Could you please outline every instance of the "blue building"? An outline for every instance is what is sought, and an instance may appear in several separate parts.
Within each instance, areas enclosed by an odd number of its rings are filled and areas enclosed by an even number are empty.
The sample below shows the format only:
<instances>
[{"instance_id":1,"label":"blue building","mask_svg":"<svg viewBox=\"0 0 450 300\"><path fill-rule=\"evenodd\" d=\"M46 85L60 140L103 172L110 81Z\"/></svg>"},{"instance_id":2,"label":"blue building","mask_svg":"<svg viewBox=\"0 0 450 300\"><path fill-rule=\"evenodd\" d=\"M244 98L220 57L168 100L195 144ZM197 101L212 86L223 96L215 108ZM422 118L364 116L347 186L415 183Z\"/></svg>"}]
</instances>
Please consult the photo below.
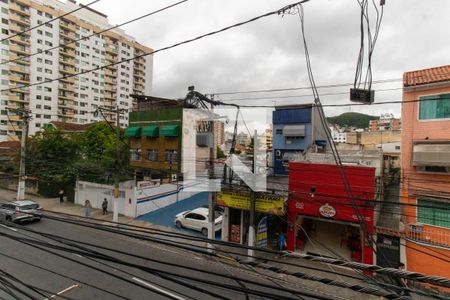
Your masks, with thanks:
<instances>
[{"instance_id":1,"label":"blue building","mask_svg":"<svg viewBox=\"0 0 450 300\"><path fill-rule=\"evenodd\" d=\"M302 153L311 147L325 148L327 139L325 130L320 120L319 113L316 107L312 104L307 105L289 106L278 106L272 114L273 132L273 166L275 175L288 175L288 162L301 160Z\"/></svg>"}]
</instances>

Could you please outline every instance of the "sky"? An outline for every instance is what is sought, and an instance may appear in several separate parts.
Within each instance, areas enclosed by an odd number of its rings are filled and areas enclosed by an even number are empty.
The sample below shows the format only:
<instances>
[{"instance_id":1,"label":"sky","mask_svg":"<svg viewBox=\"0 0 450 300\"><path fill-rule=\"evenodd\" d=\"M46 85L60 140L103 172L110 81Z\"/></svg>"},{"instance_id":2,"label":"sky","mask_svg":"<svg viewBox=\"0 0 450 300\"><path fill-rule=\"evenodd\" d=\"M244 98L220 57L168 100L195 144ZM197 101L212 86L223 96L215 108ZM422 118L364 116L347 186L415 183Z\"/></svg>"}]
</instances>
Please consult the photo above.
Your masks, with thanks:
<instances>
[{"instance_id":1,"label":"sky","mask_svg":"<svg viewBox=\"0 0 450 300\"><path fill-rule=\"evenodd\" d=\"M299 16L289 15L273 15L210 37L155 54L153 76L153 96L172 98L184 98L188 86L194 85L196 90L204 94L216 94L215 99L228 101L233 98L235 103L250 105L271 105L304 104L313 102L307 74ZM450 64L449 18L450 0L386 0L379 36L372 59L373 80L395 79L390 82L373 84L376 102L401 100L402 76L403 72ZM311 0L304 4L305 31L316 86L353 83L359 48L359 34L360 10L357 0ZM141 43L154 49L161 48L280 8L294 2L283 0L190 0L170 9L123 27L129 35L133 36ZM110 24L118 24L179 1L157 0L148 1L138 0L102 0L91 7L109 16ZM390 113L400 117L400 104L389 104L324 108L328 117L345 112L354 111L375 115ZM322 104L349 104L349 86L333 88L319 88ZM222 95L218 93L295 87L305 87L305 89L287 92ZM372 5L370 15L373 31L376 15ZM253 114L250 118L258 118Z\"/></svg>"}]
</instances>

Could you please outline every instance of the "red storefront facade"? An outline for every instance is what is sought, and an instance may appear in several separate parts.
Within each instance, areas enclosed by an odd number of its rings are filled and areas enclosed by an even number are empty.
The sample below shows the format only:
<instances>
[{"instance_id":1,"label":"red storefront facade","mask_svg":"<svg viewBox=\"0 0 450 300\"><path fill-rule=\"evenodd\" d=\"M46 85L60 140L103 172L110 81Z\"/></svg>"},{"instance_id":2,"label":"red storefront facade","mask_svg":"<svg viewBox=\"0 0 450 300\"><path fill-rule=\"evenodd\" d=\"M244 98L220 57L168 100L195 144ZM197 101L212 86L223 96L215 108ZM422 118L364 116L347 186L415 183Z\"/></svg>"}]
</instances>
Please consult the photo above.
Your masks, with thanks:
<instances>
[{"instance_id":1,"label":"red storefront facade","mask_svg":"<svg viewBox=\"0 0 450 300\"><path fill-rule=\"evenodd\" d=\"M287 245L289 251L302 251L322 255L332 256L337 253L342 257L370 264L374 263L372 247L369 245L367 236L370 235L373 241L374 225L375 175L375 168L356 166L343 166L341 171L337 165L306 163L289 163L289 188ZM353 201L349 199L347 191L344 186L341 172L345 172L354 197Z\"/></svg>"}]
</instances>

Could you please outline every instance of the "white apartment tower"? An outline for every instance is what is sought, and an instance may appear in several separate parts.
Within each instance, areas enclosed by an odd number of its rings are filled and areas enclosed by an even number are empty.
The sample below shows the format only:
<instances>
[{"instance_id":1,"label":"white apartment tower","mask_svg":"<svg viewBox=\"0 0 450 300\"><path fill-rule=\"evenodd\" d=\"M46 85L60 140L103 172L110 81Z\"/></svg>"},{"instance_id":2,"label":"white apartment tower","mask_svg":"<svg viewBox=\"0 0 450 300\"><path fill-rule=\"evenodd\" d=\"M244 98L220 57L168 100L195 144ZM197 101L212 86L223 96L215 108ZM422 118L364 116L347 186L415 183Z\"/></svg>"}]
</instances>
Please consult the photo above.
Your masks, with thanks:
<instances>
[{"instance_id":1,"label":"white apartment tower","mask_svg":"<svg viewBox=\"0 0 450 300\"><path fill-rule=\"evenodd\" d=\"M1 62L0 71L0 141L16 139L21 135L22 122L18 112L13 109L26 109L31 111L30 134L34 134L51 121L58 121L82 124L104 120L101 114L94 116L93 112L99 107L133 109L134 103L129 94L151 94L153 57L150 55L90 72L43 84L27 87L40 82L75 74L151 52L152 49L141 45L119 28L69 44L68 43L112 27L108 22L107 16L90 8L84 8L48 24L3 41L0 45ZM0 0L0 13L1 25L0 40L72 11L79 7L74 0L63 2L56 0ZM120 125L125 128L128 122L128 113L121 115ZM115 113L104 112L105 117L110 121L115 122ZM58 46L68 44L62 48ZM54 47L58 48L46 51Z\"/></svg>"}]
</instances>

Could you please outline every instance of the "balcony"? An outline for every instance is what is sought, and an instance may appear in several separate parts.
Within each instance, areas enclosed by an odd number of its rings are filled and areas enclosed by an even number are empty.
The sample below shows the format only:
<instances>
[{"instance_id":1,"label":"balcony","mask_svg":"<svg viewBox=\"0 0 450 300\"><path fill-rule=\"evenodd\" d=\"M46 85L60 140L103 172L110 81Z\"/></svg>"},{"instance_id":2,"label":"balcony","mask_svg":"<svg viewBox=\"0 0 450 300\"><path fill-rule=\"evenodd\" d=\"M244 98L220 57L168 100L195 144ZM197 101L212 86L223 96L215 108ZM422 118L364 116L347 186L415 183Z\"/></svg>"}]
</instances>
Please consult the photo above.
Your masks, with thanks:
<instances>
[{"instance_id":1,"label":"balcony","mask_svg":"<svg viewBox=\"0 0 450 300\"><path fill-rule=\"evenodd\" d=\"M63 19L62 19L59 24L61 29L68 31L76 32L76 28L75 24L72 23Z\"/></svg>"},{"instance_id":2,"label":"balcony","mask_svg":"<svg viewBox=\"0 0 450 300\"><path fill-rule=\"evenodd\" d=\"M23 74L29 74L29 70L30 71L28 67L26 66L14 65L10 65L9 68L10 71Z\"/></svg>"},{"instance_id":3,"label":"balcony","mask_svg":"<svg viewBox=\"0 0 450 300\"><path fill-rule=\"evenodd\" d=\"M26 46L30 46L30 41L28 37L25 37L17 35L18 36L13 36L9 39L14 43Z\"/></svg>"},{"instance_id":4,"label":"balcony","mask_svg":"<svg viewBox=\"0 0 450 300\"><path fill-rule=\"evenodd\" d=\"M63 47L65 48L60 48L59 50L59 54L64 57L75 58L75 52L72 50L67 49L69 48Z\"/></svg>"},{"instance_id":5,"label":"balcony","mask_svg":"<svg viewBox=\"0 0 450 300\"><path fill-rule=\"evenodd\" d=\"M74 92L74 86L70 84L69 85L65 84L59 84L59 90L69 92Z\"/></svg>"},{"instance_id":6,"label":"balcony","mask_svg":"<svg viewBox=\"0 0 450 300\"><path fill-rule=\"evenodd\" d=\"M73 109L66 109L62 108L64 109L58 109L58 113L57 111L58 116L65 116L72 117L74 114Z\"/></svg>"},{"instance_id":7,"label":"balcony","mask_svg":"<svg viewBox=\"0 0 450 300\"><path fill-rule=\"evenodd\" d=\"M24 26L28 26L30 25L30 21L29 17L25 17L21 15L17 14L10 14L9 16L10 22L11 20L19 24Z\"/></svg>"},{"instance_id":8,"label":"balcony","mask_svg":"<svg viewBox=\"0 0 450 300\"><path fill-rule=\"evenodd\" d=\"M15 76L14 74L10 74L9 76L9 80L12 82L17 82L23 84L29 84L29 77L27 76Z\"/></svg>"},{"instance_id":9,"label":"balcony","mask_svg":"<svg viewBox=\"0 0 450 300\"><path fill-rule=\"evenodd\" d=\"M58 107L65 109L73 110L74 108L73 103L72 101L68 102L70 101L59 100L61 101L58 101Z\"/></svg>"},{"instance_id":10,"label":"balcony","mask_svg":"<svg viewBox=\"0 0 450 300\"><path fill-rule=\"evenodd\" d=\"M117 76L117 72L115 71L111 71L110 69L106 68L104 70L104 75L108 76L115 77Z\"/></svg>"},{"instance_id":11,"label":"balcony","mask_svg":"<svg viewBox=\"0 0 450 300\"><path fill-rule=\"evenodd\" d=\"M436 246L440 246L450 248L450 238L449 231L444 229L440 228L433 229L429 226L418 224L408 224L405 230L405 238L415 241L427 244Z\"/></svg>"},{"instance_id":12,"label":"balcony","mask_svg":"<svg viewBox=\"0 0 450 300\"><path fill-rule=\"evenodd\" d=\"M117 48L109 45L104 47L105 51L105 52L110 54L117 55L118 53L118 52Z\"/></svg>"},{"instance_id":13,"label":"balcony","mask_svg":"<svg viewBox=\"0 0 450 300\"><path fill-rule=\"evenodd\" d=\"M114 92L116 92L116 90L113 86L109 85L105 85L104 88L105 91L113 93Z\"/></svg>"},{"instance_id":14,"label":"balcony","mask_svg":"<svg viewBox=\"0 0 450 300\"><path fill-rule=\"evenodd\" d=\"M22 55L23 56L28 54L30 50L30 48L28 47L19 46L19 45L10 44L9 46L9 50L10 52L14 52Z\"/></svg>"},{"instance_id":15,"label":"balcony","mask_svg":"<svg viewBox=\"0 0 450 300\"><path fill-rule=\"evenodd\" d=\"M73 59L60 59L59 62L61 64L66 65L71 67L75 67L75 60Z\"/></svg>"},{"instance_id":16,"label":"balcony","mask_svg":"<svg viewBox=\"0 0 450 300\"><path fill-rule=\"evenodd\" d=\"M30 17L30 12L26 5L26 3L24 3L25 5L21 5L17 4L19 2L17 1L14 2L10 1L9 6L9 10L20 14L26 16Z\"/></svg>"},{"instance_id":17,"label":"balcony","mask_svg":"<svg viewBox=\"0 0 450 300\"><path fill-rule=\"evenodd\" d=\"M111 85L115 85L117 84L117 80L110 77L106 77L105 75L104 80L105 84Z\"/></svg>"},{"instance_id":18,"label":"balcony","mask_svg":"<svg viewBox=\"0 0 450 300\"><path fill-rule=\"evenodd\" d=\"M74 95L72 94L65 93L67 94L59 94L58 97L60 99L72 101L74 100Z\"/></svg>"},{"instance_id":19,"label":"balcony","mask_svg":"<svg viewBox=\"0 0 450 300\"><path fill-rule=\"evenodd\" d=\"M17 115L9 115L8 118L10 121L21 121L21 117Z\"/></svg>"},{"instance_id":20,"label":"balcony","mask_svg":"<svg viewBox=\"0 0 450 300\"><path fill-rule=\"evenodd\" d=\"M59 81L63 83L65 83L74 84L75 82L75 78L73 77L68 77L66 78L60 78Z\"/></svg>"},{"instance_id":21,"label":"balcony","mask_svg":"<svg viewBox=\"0 0 450 300\"><path fill-rule=\"evenodd\" d=\"M8 88L10 91L10 93L18 93L29 94L29 87L26 87L22 88L19 86L14 85L10 84ZM24 101L26 100L22 100L17 96L10 96L10 98L17 97L17 100L14 101ZM29 100L25 101L28 102L28 101Z\"/></svg>"},{"instance_id":22,"label":"balcony","mask_svg":"<svg viewBox=\"0 0 450 300\"><path fill-rule=\"evenodd\" d=\"M19 33L23 36L30 36L30 32L22 32L28 29L30 28L27 26L23 26L16 23L12 23L12 21L9 25L9 29L11 32L11 34Z\"/></svg>"},{"instance_id":23,"label":"balcony","mask_svg":"<svg viewBox=\"0 0 450 300\"><path fill-rule=\"evenodd\" d=\"M60 30L59 35L60 33L60 37L67 39L71 40L69 41L71 42L75 40L76 40L76 36L74 32L70 31L62 30Z\"/></svg>"},{"instance_id":24,"label":"balcony","mask_svg":"<svg viewBox=\"0 0 450 300\"><path fill-rule=\"evenodd\" d=\"M76 45L77 44L73 43L73 40L65 38L64 37L61 41L61 44L65 45L63 46L71 50L75 51L76 49Z\"/></svg>"},{"instance_id":25,"label":"balcony","mask_svg":"<svg viewBox=\"0 0 450 300\"><path fill-rule=\"evenodd\" d=\"M76 73L74 68L72 68L60 66L59 69L59 70L62 74L66 76L67 75L74 75Z\"/></svg>"}]
</instances>

